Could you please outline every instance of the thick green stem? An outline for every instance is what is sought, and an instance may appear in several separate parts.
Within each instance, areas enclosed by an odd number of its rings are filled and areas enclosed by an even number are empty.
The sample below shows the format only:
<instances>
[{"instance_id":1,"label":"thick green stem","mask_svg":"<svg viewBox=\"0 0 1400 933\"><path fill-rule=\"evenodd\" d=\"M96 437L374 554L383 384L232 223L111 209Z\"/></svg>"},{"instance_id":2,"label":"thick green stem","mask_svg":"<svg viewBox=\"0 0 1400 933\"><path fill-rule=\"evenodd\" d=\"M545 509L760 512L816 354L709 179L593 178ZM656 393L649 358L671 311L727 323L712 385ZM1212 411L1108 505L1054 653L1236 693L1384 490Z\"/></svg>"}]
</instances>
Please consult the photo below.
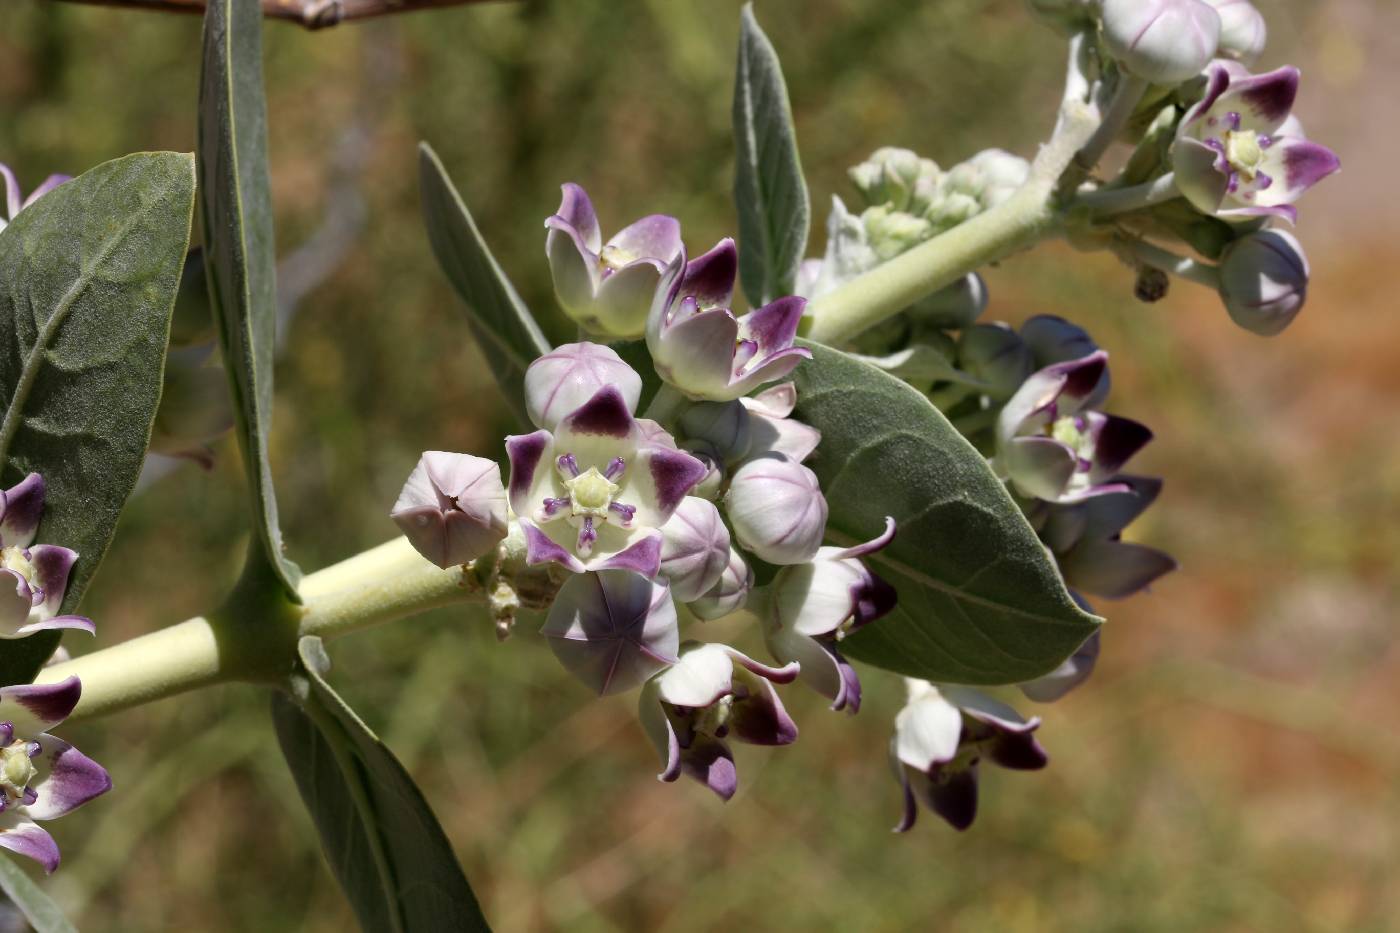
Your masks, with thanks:
<instances>
[{"instance_id":1,"label":"thick green stem","mask_svg":"<svg viewBox=\"0 0 1400 933\"><path fill-rule=\"evenodd\" d=\"M978 216L902 254L811 302L812 324L807 336L815 341L837 346L904 310L919 299L957 281L965 275L1031 245L1051 232L1056 226L1055 192L1058 181L1076 154L1093 134L1097 124L1088 105L1067 103L1055 136L1044 146L1032 166L1029 181L1008 200Z\"/></svg>"},{"instance_id":2,"label":"thick green stem","mask_svg":"<svg viewBox=\"0 0 1400 933\"><path fill-rule=\"evenodd\" d=\"M306 577L299 590L303 600L293 639L276 630L282 620L268 618L266 628L259 628L260 619L235 617L226 613L197 618L43 669L37 682L51 683L76 675L82 679L83 693L74 716L90 717L113 712L214 684L232 681L266 682L292 670L293 658L282 656L281 645L295 645L296 638L307 634L328 638L446 605L487 601L487 592L475 569L440 569L419 556L402 537Z\"/></svg>"}]
</instances>

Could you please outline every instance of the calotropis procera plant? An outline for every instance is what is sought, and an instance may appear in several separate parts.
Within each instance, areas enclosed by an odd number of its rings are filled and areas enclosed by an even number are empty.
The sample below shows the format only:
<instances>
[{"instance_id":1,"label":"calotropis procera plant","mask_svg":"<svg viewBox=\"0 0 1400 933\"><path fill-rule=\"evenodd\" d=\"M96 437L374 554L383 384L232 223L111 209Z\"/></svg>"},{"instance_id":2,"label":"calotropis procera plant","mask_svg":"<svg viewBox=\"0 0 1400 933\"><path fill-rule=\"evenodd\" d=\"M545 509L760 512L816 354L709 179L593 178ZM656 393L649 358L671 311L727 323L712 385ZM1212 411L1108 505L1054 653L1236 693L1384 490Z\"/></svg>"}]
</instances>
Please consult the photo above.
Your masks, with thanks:
<instances>
[{"instance_id":1,"label":"calotropis procera plant","mask_svg":"<svg viewBox=\"0 0 1400 933\"><path fill-rule=\"evenodd\" d=\"M26 199L7 167L0 238L0 684L0 846L55 868L58 850L40 825L108 790L107 772L47 731L67 718L93 717L229 680L270 688L279 743L357 917L366 930L482 929L487 925L445 835L409 774L328 683L327 639L429 609L466 604L493 621L503 640L526 622L587 694L636 693L640 730L656 746L661 781L689 775L726 800L736 793L745 742L800 756L798 680L838 711L892 721L890 811L909 830L921 804L960 830L973 824L981 762L1029 771L1047 766L1038 717L1022 704L1053 702L1089 678L1105 640L1087 599L1119 600L1141 592L1177 566L1164 550L1135 539L1134 523L1161 494L1161 479L1123 472L1152 432L1110 409L1109 353L1082 326L1054 314L984 321L995 302L978 270L1052 237L1121 258L1138 299L1162 300L1174 277L1215 288L1233 322L1259 335L1279 335L1303 308L1311 270L1292 226L1302 194L1339 168L1334 153L1306 137L1293 111L1301 75L1289 66L1252 74L1268 33L1247 0L1033 0L1027 8L1068 40L1068 79L1049 138L1031 160L997 147L934 159L871 139L872 155L849 171L853 192L831 193L826 242L809 256L810 201L777 54L748 8L742 16L734 104L738 240L687 244L681 219L655 212L606 239L585 187L568 181L531 271L579 333L554 346L505 275L434 152L419 151L426 233L519 424L499 449L424 452L387 514L404 537L306 576L285 556L268 447L277 314L258 0L212 0L207 4L197 154L141 153L45 182ZM208 462L208 441L231 427L240 444L252 524L245 570L208 614L70 659L58 643L64 628L94 629L77 611L149 449ZM6 893L39 924L58 910L24 874L0 860ZM872 685L902 679L908 702L896 711ZM188 250L196 197L204 223L202 251Z\"/></svg>"}]
</instances>

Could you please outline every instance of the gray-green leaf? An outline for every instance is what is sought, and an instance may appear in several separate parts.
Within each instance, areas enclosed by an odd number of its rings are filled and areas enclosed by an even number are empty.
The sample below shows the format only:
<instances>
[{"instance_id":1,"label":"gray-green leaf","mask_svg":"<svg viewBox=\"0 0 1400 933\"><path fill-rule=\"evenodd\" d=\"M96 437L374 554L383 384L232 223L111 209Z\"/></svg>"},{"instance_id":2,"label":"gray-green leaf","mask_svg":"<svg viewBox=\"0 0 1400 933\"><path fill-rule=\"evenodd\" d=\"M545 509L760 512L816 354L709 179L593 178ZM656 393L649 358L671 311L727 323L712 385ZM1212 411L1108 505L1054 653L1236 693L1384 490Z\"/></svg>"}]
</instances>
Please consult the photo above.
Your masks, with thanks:
<instances>
[{"instance_id":1,"label":"gray-green leaf","mask_svg":"<svg viewBox=\"0 0 1400 933\"><path fill-rule=\"evenodd\" d=\"M490 930L449 842L421 793L397 759L322 679L329 664L319 638L305 637L298 645L303 667L295 679L296 695L274 694L272 712L281 748L320 834L325 855L365 931L402 931L406 933Z\"/></svg>"},{"instance_id":2,"label":"gray-green leaf","mask_svg":"<svg viewBox=\"0 0 1400 933\"><path fill-rule=\"evenodd\" d=\"M800 163L786 85L775 50L754 17L750 3L742 11L733 114L736 155L735 198L739 221L740 276L745 294L754 307L792 293L807 241L810 222L810 202Z\"/></svg>"},{"instance_id":3,"label":"gray-green leaf","mask_svg":"<svg viewBox=\"0 0 1400 933\"><path fill-rule=\"evenodd\" d=\"M821 430L823 439L810 466L818 474L830 507L828 537L844 545L874 538L888 514L897 519L898 532L891 546L869 558L872 568L898 589L896 611L842 642L842 650L857 659L904 674L942 682L989 684L1022 682L1053 670L1093 632L1101 620L1082 611L1072 600L1045 548L988 464L925 397L901 381L846 354L818 344L806 343L815 357L797 368L798 406L793 416Z\"/></svg>"},{"instance_id":4,"label":"gray-green leaf","mask_svg":"<svg viewBox=\"0 0 1400 933\"><path fill-rule=\"evenodd\" d=\"M261 39L262 18L259 0L211 0L206 10L199 120L198 150L206 268L213 308L234 397L237 429L255 509L255 538L261 543L259 549L288 598L296 601L299 570L284 555L268 455L268 437L273 395L273 356L276 324L275 257L267 156L267 123L262 74Z\"/></svg>"},{"instance_id":5,"label":"gray-green leaf","mask_svg":"<svg viewBox=\"0 0 1400 933\"><path fill-rule=\"evenodd\" d=\"M431 147L425 143L420 144L420 182L425 222L433 252L448 279L467 305L468 324L498 382L502 392L524 427L530 424L524 401L524 374L531 361L552 349L539 327L491 253L466 206Z\"/></svg>"},{"instance_id":6,"label":"gray-green leaf","mask_svg":"<svg viewBox=\"0 0 1400 933\"><path fill-rule=\"evenodd\" d=\"M35 933L76 933L76 929L67 919L61 910L35 882L17 865L8 857L0 856L0 890L20 911L32 926Z\"/></svg>"},{"instance_id":7,"label":"gray-green leaf","mask_svg":"<svg viewBox=\"0 0 1400 933\"><path fill-rule=\"evenodd\" d=\"M41 472L48 487L39 541L70 547L81 555L70 576L62 611L73 612L110 543L121 510L140 472L160 394L169 323L190 234L194 197L194 164L190 154L142 153L105 163L53 190L23 211L0 235L0 398L6 401L0 429L0 479L6 487L30 472ZM45 632L17 641L0 643L0 684L28 683L59 642L57 633Z\"/></svg>"}]
</instances>

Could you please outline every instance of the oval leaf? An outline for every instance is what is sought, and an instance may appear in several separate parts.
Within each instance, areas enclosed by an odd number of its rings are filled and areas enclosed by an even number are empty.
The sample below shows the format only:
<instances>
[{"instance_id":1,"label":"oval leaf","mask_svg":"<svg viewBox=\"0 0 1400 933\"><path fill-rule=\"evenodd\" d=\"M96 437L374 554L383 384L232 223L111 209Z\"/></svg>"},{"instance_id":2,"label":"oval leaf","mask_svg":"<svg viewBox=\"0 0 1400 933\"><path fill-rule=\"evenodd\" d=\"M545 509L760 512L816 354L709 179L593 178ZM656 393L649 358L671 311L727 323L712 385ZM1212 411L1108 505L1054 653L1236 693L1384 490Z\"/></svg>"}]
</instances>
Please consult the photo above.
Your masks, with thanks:
<instances>
[{"instance_id":1,"label":"oval leaf","mask_svg":"<svg viewBox=\"0 0 1400 933\"><path fill-rule=\"evenodd\" d=\"M786 85L775 50L754 17L751 5L745 5L742 12L733 113L736 154L735 199L739 221L740 275L745 293L753 307L792 293L808 239L810 220L810 201L800 163Z\"/></svg>"},{"instance_id":2,"label":"oval leaf","mask_svg":"<svg viewBox=\"0 0 1400 933\"><path fill-rule=\"evenodd\" d=\"M71 574L61 612L75 610L112 537L121 510L140 473L160 395L169 323L189 239L194 197L194 163L187 153L142 153L105 163L52 191L24 210L0 235L0 397L5 403L0 425L0 481L8 487L31 471L43 474L48 489L38 541L68 546L81 554ZM0 642L0 683L28 683L59 642L57 632L44 632L16 642Z\"/></svg>"},{"instance_id":3,"label":"oval leaf","mask_svg":"<svg viewBox=\"0 0 1400 933\"><path fill-rule=\"evenodd\" d=\"M803 342L815 356L795 370L799 401L794 416L822 431L822 442L809 466L818 474L830 507L828 536L844 545L867 540L879 533L887 514L898 521L898 533L890 547L868 558L874 569L898 589L899 601L894 612L842 642L842 649L853 657L895 672L941 682L987 684L1023 682L1053 670L1094 631L1101 620L1082 611L1072 600L1045 548L987 462L921 393L876 368L823 345Z\"/></svg>"},{"instance_id":4,"label":"oval leaf","mask_svg":"<svg viewBox=\"0 0 1400 933\"><path fill-rule=\"evenodd\" d=\"M25 917L36 933L76 933L76 929L67 919L61 910L35 882L17 865L9 858L0 856L0 890Z\"/></svg>"},{"instance_id":5,"label":"oval leaf","mask_svg":"<svg viewBox=\"0 0 1400 933\"><path fill-rule=\"evenodd\" d=\"M466 303L470 328L496 378L502 392L523 425L530 425L524 399L524 374L531 361L549 352L551 346L491 253L466 206L431 147L423 142L420 146L420 181L425 222L433 252L451 284Z\"/></svg>"},{"instance_id":6,"label":"oval leaf","mask_svg":"<svg viewBox=\"0 0 1400 933\"><path fill-rule=\"evenodd\" d=\"M288 598L295 601L299 569L284 556L267 448L273 396L273 361L276 321L275 258L267 157L266 110L263 87L261 45L262 14L259 0L211 0L206 9L199 119L198 151L206 267L213 311L218 322L225 367L230 376L240 446L255 505L255 538L260 544L259 551Z\"/></svg>"},{"instance_id":7,"label":"oval leaf","mask_svg":"<svg viewBox=\"0 0 1400 933\"><path fill-rule=\"evenodd\" d=\"M448 840L416 784L391 752L321 678L328 664L320 639L306 636L298 645L303 667L296 679L297 697L274 694L272 710L279 742L300 792L316 824L328 862L351 903L361 927L367 931L473 931L489 929Z\"/></svg>"}]
</instances>

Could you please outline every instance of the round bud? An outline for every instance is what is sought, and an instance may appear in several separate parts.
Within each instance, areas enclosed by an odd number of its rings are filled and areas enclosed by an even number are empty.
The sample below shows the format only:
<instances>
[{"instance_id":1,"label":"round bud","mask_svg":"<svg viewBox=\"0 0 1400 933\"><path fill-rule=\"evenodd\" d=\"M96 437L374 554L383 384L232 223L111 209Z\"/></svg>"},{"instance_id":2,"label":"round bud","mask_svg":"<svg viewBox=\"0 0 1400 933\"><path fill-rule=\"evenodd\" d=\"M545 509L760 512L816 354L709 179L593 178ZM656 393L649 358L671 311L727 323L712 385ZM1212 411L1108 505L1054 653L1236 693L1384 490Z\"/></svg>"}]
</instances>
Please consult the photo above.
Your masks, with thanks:
<instances>
[{"instance_id":1,"label":"round bud","mask_svg":"<svg viewBox=\"0 0 1400 933\"><path fill-rule=\"evenodd\" d=\"M491 551L507 533L507 503L499 467L494 461L465 454L429 450L423 454L404 486L391 512L391 517L420 554L439 567L447 568L471 561Z\"/></svg>"},{"instance_id":2,"label":"round bud","mask_svg":"<svg viewBox=\"0 0 1400 933\"><path fill-rule=\"evenodd\" d=\"M1227 248L1220 261L1220 295L1232 320L1241 327L1261 336L1273 336L1283 331L1301 310L1305 302L1309 276L1308 262L1299 242L1291 233L1275 229L1266 229L1242 237Z\"/></svg>"},{"instance_id":3,"label":"round bud","mask_svg":"<svg viewBox=\"0 0 1400 933\"><path fill-rule=\"evenodd\" d=\"M1253 63L1263 52L1267 39L1267 27L1263 16L1249 0L1204 0L1215 9L1221 20L1219 54L1247 64Z\"/></svg>"},{"instance_id":4,"label":"round bud","mask_svg":"<svg viewBox=\"0 0 1400 933\"><path fill-rule=\"evenodd\" d=\"M685 408L678 418L679 433L687 441L702 441L708 443L718 455L722 462L730 463L740 460L748 453L751 443L751 420L747 409L737 399L724 402L696 402Z\"/></svg>"},{"instance_id":5,"label":"round bud","mask_svg":"<svg viewBox=\"0 0 1400 933\"><path fill-rule=\"evenodd\" d=\"M1010 327L1002 323L974 324L962 332L958 348L958 362L962 370L988 386L987 393L998 400L1012 396L1034 369L1030 348Z\"/></svg>"},{"instance_id":6,"label":"round bud","mask_svg":"<svg viewBox=\"0 0 1400 933\"><path fill-rule=\"evenodd\" d=\"M688 608L700 619L709 621L721 618L743 607L754 582L754 574L741 554L731 545L726 564L717 583L699 598L688 603Z\"/></svg>"},{"instance_id":7,"label":"round bud","mask_svg":"<svg viewBox=\"0 0 1400 933\"><path fill-rule=\"evenodd\" d=\"M669 580L674 599L684 602L698 599L717 584L728 562L730 550L730 534L713 502L694 496L687 496L661 529L663 539L659 574Z\"/></svg>"},{"instance_id":8,"label":"round bud","mask_svg":"<svg viewBox=\"0 0 1400 933\"><path fill-rule=\"evenodd\" d=\"M1216 55L1221 33L1221 18L1214 8L1201 0L1103 0L1101 7L1104 40L1110 53L1128 73L1155 84L1173 86L1199 74Z\"/></svg>"},{"instance_id":9,"label":"round bud","mask_svg":"<svg viewBox=\"0 0 1400 933\"><path fill-rule=\"evenodd\" d=\"M909 309L910 318L918 325L950 330L961 330L972 324L984 311L988 302L988 291L982 278L977 273L970 273L958 281L920 300Z\"/></svg>"},{"instance_id":10,"label":"round bud","mask_svg":"<svg viewBox=\"0 0 1400 933\"><path fill-rule=\"evenodd\" d=\"M727 515L740 545L768 563L782 565L805 563L815 556L824 536L828 507L815 474L808 468L781 454L768 454L750 461L734 473L725 501Z\"/></svg>"},{"instance_id":11,"label":"round bud","mask_svg":"<svg viewBox=\"0 0 1400 933\"><path fill-rule=\"evenodd\" d=\"M558 660L574 676L599 695L616 694L639 686L676 661L680 643L677 614L667 585L625 570L605 570L571 575L558 592L541 630Z\"/></svg>"},{"instance_id":12,"label":"round bud","mask_svg":"<svg viewBox=\"0 0 1400 933\"><path fill-rule=\"evenodd\" d=\"M526 370L525 387L527 411L535 426L553 431L560 420L587 402L602 386L616 385L631 411L635 411L640 399L642 379L613 349L596 343L582 342L561 346L535 360Z\"/></svg>"},{"instance_id":13,"label":"round bud","mask_svg":"<svg viewBox=\"0 0 1400 933\"><path fill-rule=\"evenodd\" d=\"M1021 326L1020 335L1030 349L1036 371L1058 363L1081 359L1097 351L1099 347L1084 329L1061 317L1050 315L1038 315L1029 319ZM1094 409L1100 408L1109 394L1111 383L1109 372L1106 366L1098 383L1082 407Z\"/></svg>"}]
</instances>

